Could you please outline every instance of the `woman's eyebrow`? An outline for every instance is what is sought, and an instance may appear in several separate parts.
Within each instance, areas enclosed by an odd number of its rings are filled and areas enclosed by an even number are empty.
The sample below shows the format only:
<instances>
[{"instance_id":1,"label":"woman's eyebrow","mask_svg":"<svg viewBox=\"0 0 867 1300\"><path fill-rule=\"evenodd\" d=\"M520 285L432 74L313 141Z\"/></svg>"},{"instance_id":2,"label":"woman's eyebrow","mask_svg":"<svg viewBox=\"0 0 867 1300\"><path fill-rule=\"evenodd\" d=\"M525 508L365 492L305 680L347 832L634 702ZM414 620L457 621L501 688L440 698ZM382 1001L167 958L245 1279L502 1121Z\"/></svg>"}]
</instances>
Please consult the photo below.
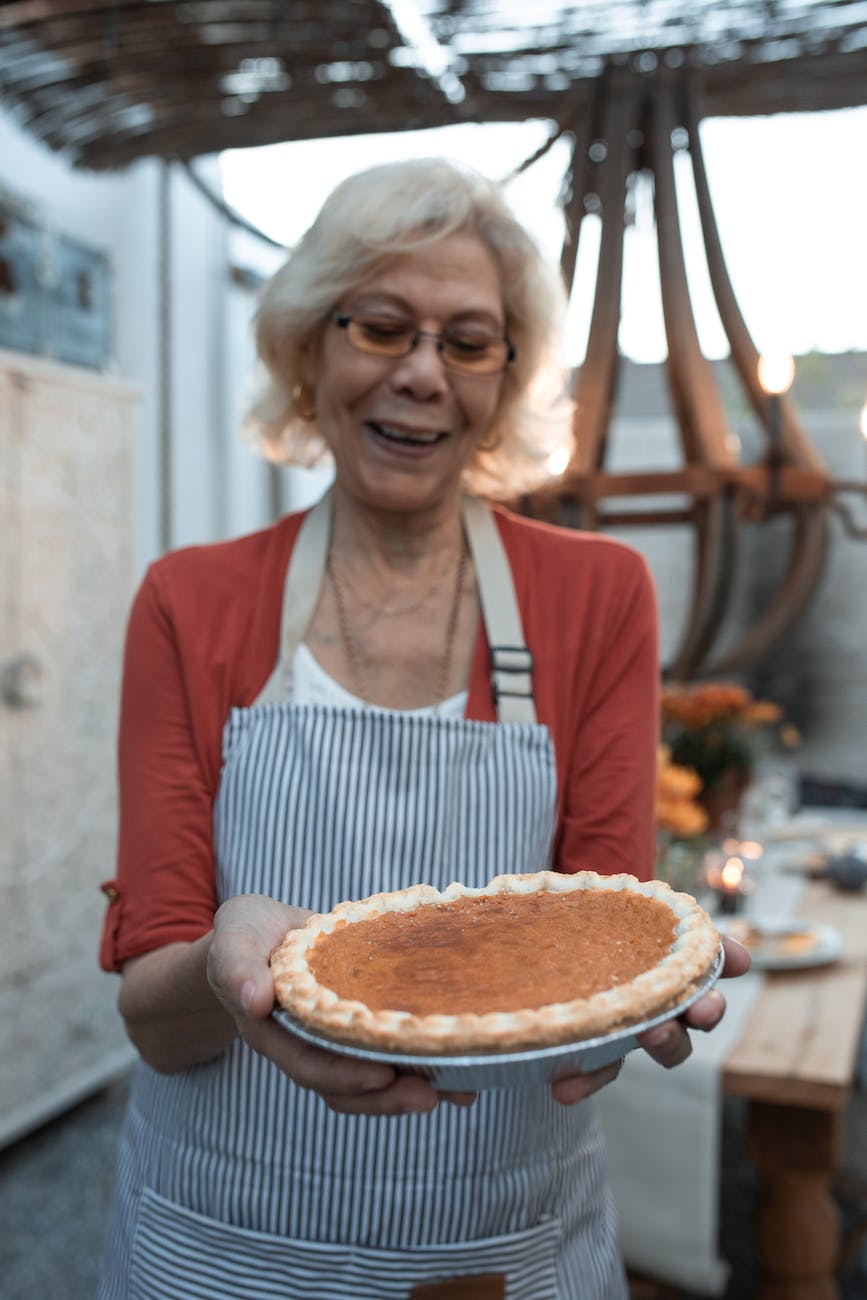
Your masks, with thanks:
<instances>
[{"instance_id":1,"label":"woman's eyebrow","mask_svg":"<svg viewBox=\"0 0 867 1300\"><path fill-rule=\"evenodd\" d=\"M344 309L348 311L365 310L391 310L404 316L409 320L415 321L418 313L413 305L401 296L382 290L360 295ZM470 304L459 309L449 317L449 322L457 322L465 320L474 320L483 321L496 331L500 331L505 328L504 323L490 308L479 304Z\"/></svg>"}]
</instances>

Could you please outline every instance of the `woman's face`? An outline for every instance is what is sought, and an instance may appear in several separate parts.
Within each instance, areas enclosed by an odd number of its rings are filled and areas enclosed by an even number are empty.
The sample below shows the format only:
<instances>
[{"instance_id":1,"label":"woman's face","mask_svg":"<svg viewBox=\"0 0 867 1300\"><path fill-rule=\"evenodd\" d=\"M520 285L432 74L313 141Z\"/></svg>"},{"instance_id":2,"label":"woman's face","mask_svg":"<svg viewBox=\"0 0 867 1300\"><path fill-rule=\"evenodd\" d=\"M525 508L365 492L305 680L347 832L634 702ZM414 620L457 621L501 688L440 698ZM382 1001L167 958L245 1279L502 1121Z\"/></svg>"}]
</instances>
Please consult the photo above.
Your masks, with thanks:
<instances>
[{"instance_id":1,"label":"woman's face","mask_svg":"<svg viewBox=\"0 0 867 1300\"><path fill-rule=\"evenodd\" d=\"M456 494L463 467L491 427L501 394L503 373L469 375L446 368L433 338L421 337L408 355L394 359L357 351L342 328L332 322L302 356L303 378L314 391L318 427L334 455L338 485L370 507L392 510L412 510L434 505ZM456 234L428 247L399 256L349 294L337 305L341 314L365 313L412 324L416 329L437 333L455 326L500 336L506 331L499 269L489 249L474 235Z\"/></svg>"}]
</instances>

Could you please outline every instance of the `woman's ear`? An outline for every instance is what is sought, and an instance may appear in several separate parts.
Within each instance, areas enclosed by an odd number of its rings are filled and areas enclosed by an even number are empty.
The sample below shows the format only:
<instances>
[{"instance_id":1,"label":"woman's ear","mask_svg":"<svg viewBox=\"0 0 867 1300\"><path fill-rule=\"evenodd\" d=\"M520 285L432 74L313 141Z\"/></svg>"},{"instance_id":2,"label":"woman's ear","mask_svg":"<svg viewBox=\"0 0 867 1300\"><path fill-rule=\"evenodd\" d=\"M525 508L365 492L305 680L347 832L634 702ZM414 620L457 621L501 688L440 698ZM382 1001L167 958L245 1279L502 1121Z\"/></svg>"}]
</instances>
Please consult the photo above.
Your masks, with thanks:
<instances>
[{"instance_id":1,"label":"woman's ear","mask_svg":"<svg viewBox=\"0 0 867 1300\"><path fill-rule=\"evenodd\" d=\"M302 384L310 390L315 390L319 366L319 358L320 340L316 338L308 338L298 347L297 362L298 376Z\"/></svg>"}]
</instances>

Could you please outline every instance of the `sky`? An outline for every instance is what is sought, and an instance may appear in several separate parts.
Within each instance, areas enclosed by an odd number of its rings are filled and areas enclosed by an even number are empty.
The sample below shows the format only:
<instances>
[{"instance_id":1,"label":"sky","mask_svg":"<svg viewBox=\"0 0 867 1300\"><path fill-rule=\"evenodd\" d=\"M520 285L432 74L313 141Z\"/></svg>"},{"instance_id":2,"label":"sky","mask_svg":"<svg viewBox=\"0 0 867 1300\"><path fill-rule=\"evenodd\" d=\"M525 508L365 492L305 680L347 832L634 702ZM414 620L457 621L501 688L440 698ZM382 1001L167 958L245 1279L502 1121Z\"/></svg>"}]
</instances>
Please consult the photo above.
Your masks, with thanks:
<instances>
[{"instance_id":1,"label":"sky","mask_svg":"<svg viewBox=\"0 0 867 1300\"><path fill-rule=\"evenodd\" d=\"M759 351L798 354L867 349L867 107L834 112L704 120L700 129L711 193L728 269L747 326ZM437 154L456 158L495 178L504 179L548 137L550 124L533 120L527 123L470 125L424 131L299 142L223 153L221 163L225 200L252 223L283 244L292 245L309 225L328 193L345 175L382 160ZM620 349L635 361L657 362L665 356L651 192L643 178L635 192L635 220L625 233ZM510 203L553 261L559 258L563 226L557 200L568 150L562 141L506 188ZM707 357L720 358L729 352L708 282L688 157L677 155L676 174L687 271L701 345ZM598 251L598 218L589 215L583 222L568 327L567 357L575 365L584 355Z\"/></svg>"}]
</instances>

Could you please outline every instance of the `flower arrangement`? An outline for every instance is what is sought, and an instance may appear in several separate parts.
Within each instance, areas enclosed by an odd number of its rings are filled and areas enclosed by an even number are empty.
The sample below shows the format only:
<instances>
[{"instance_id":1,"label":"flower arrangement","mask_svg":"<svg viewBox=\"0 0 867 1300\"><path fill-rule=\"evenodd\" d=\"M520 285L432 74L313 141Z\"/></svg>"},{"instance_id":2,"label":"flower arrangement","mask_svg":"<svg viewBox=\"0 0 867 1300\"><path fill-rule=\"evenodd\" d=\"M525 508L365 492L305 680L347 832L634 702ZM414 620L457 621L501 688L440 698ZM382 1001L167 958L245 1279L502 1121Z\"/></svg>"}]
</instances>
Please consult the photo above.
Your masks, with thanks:
<instances>
[{"instance_id":1,"label":"flower arrangement","mask_svg":"<svg viewBox=\"0 0 867 1300\"><path fill-rule=\"evenodd\" d=\"M709 795L735 773L745 786L752 769L760 742L774 726L780 739L787 747L797 743L797 733L793 727L782 725L782 712L776 704L754 698L746 688L729 682L710 682L690 686L665 689L662 694L662 735L675 763L692 768L701 779L703 795Z\"/></svg>"},{"instance_id":2,"label":"flower arrangement","mask_svg":"<svg viewBox=\"0 0 867 1300\"><path fill-rule=\"evenodd\" d=\"M665 745L659 745L657 752L657 776L656 821L658 830L678 839L689 839L702 834L708 827L708 814L698 801L702 788L701 777L692 769L672 762L670 749Z\"/></svg>"},{"instance_id":3,"label":"flower arrangement","mask_svg":"<svg viewBox=\"0 0 867 1300\"><path fill-rule=\"evenodd\" d=\"M703 835L709 824L708 814L699 801L702 785L701 778L691 769L672 762L670 750L664 745L659 745L657 754L656 823L657 830L655 875L676 889L692 893L697 891L702 857Z\"/></svg>"}]
</instances>

